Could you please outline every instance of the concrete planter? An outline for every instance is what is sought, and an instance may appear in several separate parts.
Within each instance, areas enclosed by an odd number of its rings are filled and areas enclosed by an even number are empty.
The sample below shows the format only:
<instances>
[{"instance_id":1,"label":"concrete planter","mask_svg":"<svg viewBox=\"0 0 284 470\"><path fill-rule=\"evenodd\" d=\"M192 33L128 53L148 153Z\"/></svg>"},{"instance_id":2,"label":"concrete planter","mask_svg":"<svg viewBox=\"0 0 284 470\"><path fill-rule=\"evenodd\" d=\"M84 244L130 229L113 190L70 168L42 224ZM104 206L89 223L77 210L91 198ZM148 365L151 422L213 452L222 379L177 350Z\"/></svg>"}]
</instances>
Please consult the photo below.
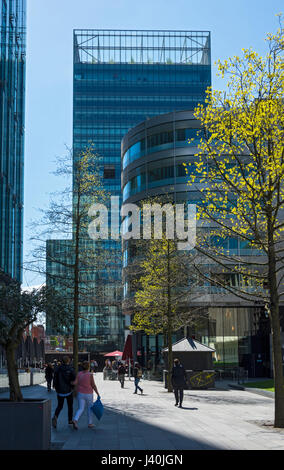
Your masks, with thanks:
<instances>
[{"instance_id":1,"label":"concrete planter","mask_svg":"<svg viewBox=\"0 0 284 470\"><path fill-rule=\"evenodd\" d=\"M0 399L0 450L49 450L51 439L51 401L47 399L26 399L22 402L12 402L7 399Z\"/></svg>"}]
</instances>

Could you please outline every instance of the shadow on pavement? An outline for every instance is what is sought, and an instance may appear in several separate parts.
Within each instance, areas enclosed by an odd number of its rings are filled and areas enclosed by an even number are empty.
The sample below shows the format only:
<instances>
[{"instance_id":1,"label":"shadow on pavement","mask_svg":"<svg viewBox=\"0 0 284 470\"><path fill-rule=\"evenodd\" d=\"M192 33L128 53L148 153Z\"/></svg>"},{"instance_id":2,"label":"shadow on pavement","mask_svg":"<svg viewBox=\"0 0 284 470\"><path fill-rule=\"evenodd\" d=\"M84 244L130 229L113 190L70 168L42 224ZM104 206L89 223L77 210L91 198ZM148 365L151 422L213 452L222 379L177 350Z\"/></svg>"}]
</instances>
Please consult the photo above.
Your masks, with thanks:
<instances>
[{"instance_id":1,"label":"shadow on pavement","mask_svg":"<svg viewBox=\"0 0 284 470\"><path fill-rule=\"evenodd\" d=\"M191 408L182 406L182 408L180 409L187 410L198 410L198 408Z\"/></svg>"},{"instance_id":2,"label":"shadow on pavement","mask_svg":"<svg viewBox=\"0 0 284 470\"><path fill-rule=\"evenodd\" d=\"M219 448L214 446L207 440L183 434L182 427L186 428L185 431L189 431L189 427L185 426L183 422L180 423L181 432L175 432L164 427L165 421L160 425L148 423L149 421L142 421L143 417L153 417L156 421L158 413L162 413L160 408L153 414L152 406L146 415L147 404L144 409L140 410L140 404L137 404L136 413L136 417L128 408L126 412L107 406L105 408L105 413L98 427L95 430L91 449L103 450L107 449L112 450L192 450L216 450ZM197 408L183 408L176 410L173 417L169 417L169 422L173 421L178 422L180 417L184 411L190 411L197 410ZM67 442L63 449L71 449ZM141 418L137 418L137 412L141 414ZM165 408L162 412L165 413Z\"/></svg>"},{"instance_id":3,"label":"shadow on pavement","mask_svg":"<svg viewBox=\"0 0 284 470\"><path fill-rule=\"evenodd\" d=\"M136 403L132 403L124 409L119 409L119 405L115 406L105 405L105 411L102 420L98 423L94 417L95 428L89 429L87 425L87 416L86 409L78 424L78 431L73 430L68 424L66 402L59 417L57 430L52 428L52 444L51 449L58 450L172 450L217 450L223 448L211 443L204 432L204 437L189 435L191 423L179 418L185 415L184 411L194 411L198 408L184 407L180 409L174 409L170 410L168 418L164 415L168 408L159 404L155 405L142 402L138 399ZM55 391L49 392L43 384L32 387L23 388L24 398L50 398L52 402L52 415L57 405L57 399ZM178 431L168 429L168 425L176 426ZM77 408L77 400L74 399L74 413ZM186 413L186 418L190 420L190 413ZM149 422L149 418L153 419L153 423Z\"/></svg>"}]
</instances>

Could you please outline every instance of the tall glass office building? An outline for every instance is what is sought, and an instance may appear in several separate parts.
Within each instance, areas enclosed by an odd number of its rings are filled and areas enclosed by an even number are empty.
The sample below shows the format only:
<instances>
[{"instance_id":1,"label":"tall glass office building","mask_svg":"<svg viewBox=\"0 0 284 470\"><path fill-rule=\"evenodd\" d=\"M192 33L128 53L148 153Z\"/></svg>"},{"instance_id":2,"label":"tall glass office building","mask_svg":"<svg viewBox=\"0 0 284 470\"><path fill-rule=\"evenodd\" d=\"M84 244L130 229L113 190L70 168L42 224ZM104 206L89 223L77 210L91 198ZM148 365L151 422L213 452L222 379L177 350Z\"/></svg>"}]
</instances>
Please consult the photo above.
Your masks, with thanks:
<instances>
[{"instance_id":1,"label":"tall glass office building","mask_svg":"<svg viewBox=\"0 0 284 470\"><path fill-rule=\"evenodd\" d=\"M23 216L23 178L24 156L24 128L25 82L26 0L1 0L0 7L1 36L0 41L0 191L0 272L4 273L11 278L21 281Z\"/></svg>"},{"instance_id":2,"label":"tall glass office building","mask_svg":"<svg viewBox=\"0 0 284 470\"><path fill-rule=\"evenodd\" d=\"M199 103L204 101L206 88L211 85L210 33L202 31L162 31L110 30L74 30L74 82L73 105L73 145L74 155L83 150L91 140L102 157L102 176L105 189L113 196L121 196L121 140L129 129L148 118L175 110L192 109ZM121 299L116 295L121 286L121 276L122 266L115 256L113 274L105 282L104 302L88 311L93 321L80 320L81 336L81 344L94 351L122 348L124 341L124 318L122 314ZM105 251L112 247L117 254L121 254L121 241L110 240L104 243ZM100 273L93 273L95 278Z\"/></svg>"},{"instance_id":3,"label":"tall glass office building","mask_svg":"<svg viewBox=\"0 0 284 470\"><path fill-rule=\"evenodd\" d=\"M176 204L186 203L200 205L202 200L200 176L196 174L195 185L188 186L189 177L185 170L184 163L194 163L200 139L200 123L194 116L193 112L189 110L169 113L146 120L133 128L124 136L121 147L122 165L122 183L123 203L140 205L146 200L153 197L166 198L165 202L171 201ZM270 322L264 308L253 302L249 302L235 296L224 289L200 278L195 286L191 290L192 298L189 304L192 308L196 307L201 314L199 321L187 328L187 333L194 334L198 340L216 350L213 359L214 369L227 374L234 374L238 367L244 368L252 378L270 376ZM122 304L126 329L131 323L134 307L134 296L137 289L137 265L141 260L141 246L138 250L136 240L123 240L123 275L124 287ZM147 359L152 358L159 359L157 352L163 345L162 335L150 336L138 332L132 336L134 351L139 351L142 364L147 364ZM237 238L223 241L223 248L233 256L246 257L252 261L260 253L248 246L246 242ZM173 334L173 341L181 339L186 331L182 328ZM236 277L233 273L228 279L228 285L236 286ZM193 164L187 171L194 171ZM208 259L205 268L210 269Z\"/></svg>"}]
</instances>

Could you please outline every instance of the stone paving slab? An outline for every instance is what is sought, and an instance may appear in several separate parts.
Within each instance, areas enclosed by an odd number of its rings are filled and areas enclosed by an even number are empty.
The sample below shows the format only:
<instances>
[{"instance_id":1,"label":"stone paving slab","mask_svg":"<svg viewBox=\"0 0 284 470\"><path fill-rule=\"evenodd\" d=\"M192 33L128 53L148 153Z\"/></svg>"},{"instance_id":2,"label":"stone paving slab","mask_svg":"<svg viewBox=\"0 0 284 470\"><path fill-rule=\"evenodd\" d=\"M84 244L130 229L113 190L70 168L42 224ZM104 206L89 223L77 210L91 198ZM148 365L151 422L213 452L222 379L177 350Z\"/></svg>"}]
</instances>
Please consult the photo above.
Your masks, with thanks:
<instances>
[{"instance_id":1,"label":"stone paving slab","mask_svg":"<svg viewBox=\"0 0 284 470\"><path fill-rule=\"evenodd\" d=\"M102 374L98 373L95 378L105 409L104 415L100 423L94 418L96 426L92 429L87 428L87 414L86 410L78 422L79 430L75 431L67 422L67 406L66 402L58 420L57 430L52 429L52 448L66 450L133 450L137 449L148 450L184 450L188 449L199 450L223 449L230 450L284 450L284 430L277 430L270 426L264 426L264 423L273 422L274 401L271 397L255 394L251 391L231 389L224 382L217 383L217 388L210 390L186 390L182 409L175 407L174 395L166 391L161 382L143 380L144 395L133 395L134 385L133 381L126 380L124 390L117 381L103 381ZM46 387L39 385L23 389L24 396L28 398L37 397L49 397L52 401L52 414L57 406L56 392L48 393ZM77 400L74 399L74 414L77 408Z\"/></svg>"}]
</instances>

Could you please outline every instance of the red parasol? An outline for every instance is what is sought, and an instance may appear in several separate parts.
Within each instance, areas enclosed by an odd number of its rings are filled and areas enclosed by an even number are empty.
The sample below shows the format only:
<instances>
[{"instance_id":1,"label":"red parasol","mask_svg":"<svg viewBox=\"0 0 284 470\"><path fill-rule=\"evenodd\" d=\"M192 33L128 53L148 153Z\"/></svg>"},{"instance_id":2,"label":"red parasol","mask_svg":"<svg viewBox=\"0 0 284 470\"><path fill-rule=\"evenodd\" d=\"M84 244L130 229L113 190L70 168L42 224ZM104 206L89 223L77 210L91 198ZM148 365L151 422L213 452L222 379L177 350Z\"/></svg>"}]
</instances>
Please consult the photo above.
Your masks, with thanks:
<instances>
[{"instance_id":1,"label":"red parasol","mask_svg":"<svg viewBox=\"0 0 284 470\"><path fill-rule=\"evenodd\" d=\"M124 354L120 351L116 350L116 351L111 352L104 355L104 357L109 357L120 356L120 357Z\"/></svg>"},{"instance_id":2,"label":"red parasol","mask_svg":"<svg viewBox=\"0 0 284 470\"><path fill-rule=\"evenodd\" d=\"M122 358L122 360L133 359L132 341L132 335L129 334L125 342Z\"/></svg>"}]
</instances>

